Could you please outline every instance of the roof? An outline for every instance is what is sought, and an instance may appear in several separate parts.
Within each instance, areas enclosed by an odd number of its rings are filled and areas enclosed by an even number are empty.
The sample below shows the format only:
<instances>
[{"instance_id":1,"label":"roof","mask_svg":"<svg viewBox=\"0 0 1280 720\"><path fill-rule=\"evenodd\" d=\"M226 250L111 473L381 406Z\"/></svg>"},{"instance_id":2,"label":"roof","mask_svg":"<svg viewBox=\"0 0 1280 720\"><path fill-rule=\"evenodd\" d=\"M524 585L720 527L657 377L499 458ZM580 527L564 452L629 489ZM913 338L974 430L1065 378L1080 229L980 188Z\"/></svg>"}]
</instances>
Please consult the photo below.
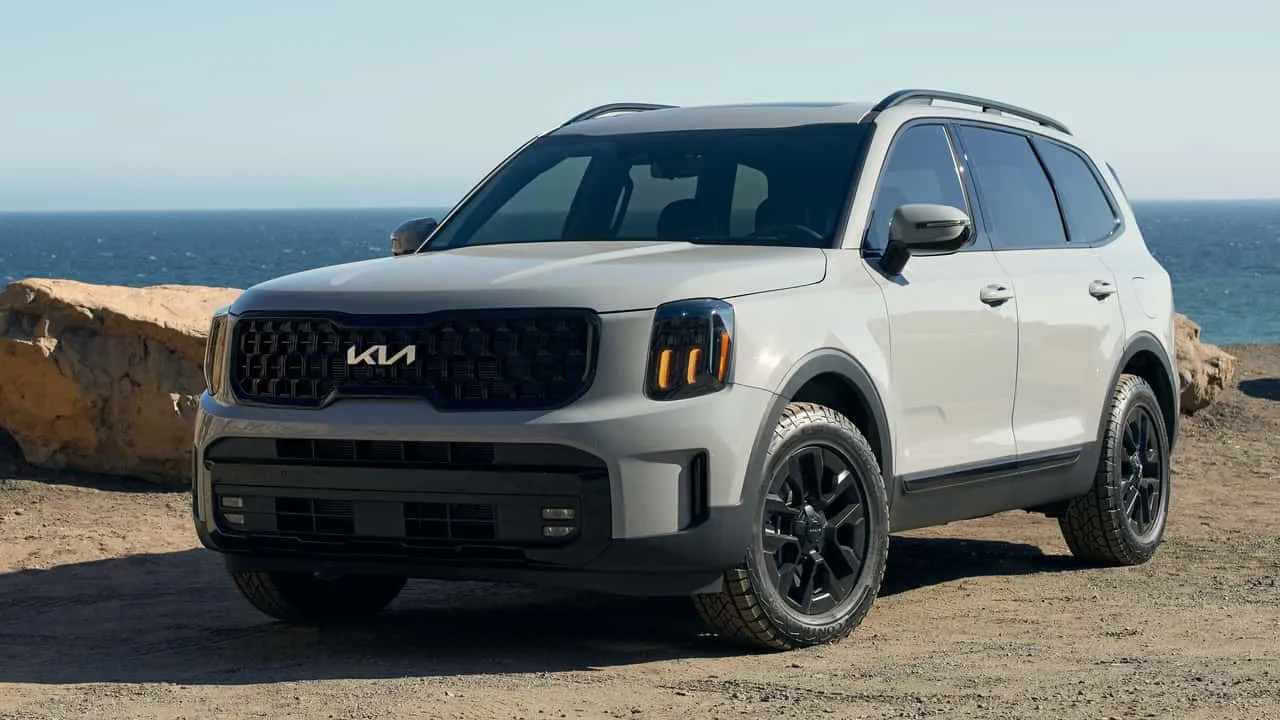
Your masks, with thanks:
<instances>
[{"instance_id":1,"label":"roof","mask_svg":"<svg viewBox=\"0 0 1280 720\"><path fill-rule=\"evenodd\" d=\"M776 128L828 123L858 123L873 108L871 103L798 102L794 103L764 103L662 108L637 112L625 112L573 122L554 131L563 134L608 135L626 133L686 130L758 128Z\"/></svg>"},{"instance_id":2,"label":"roof","mask_svg":"<svg viewBox=\"0 0 1280 720\"><path fill-rule=\"evenodd\" d=\"M554 130L553 134L609 135L623 133L754 128L774 128L833 123L860 123L883 112L896 111L918 113L923 109L930 114L960 118L980 115L985 120L1008 124L1032 123L1067 135L1070 131L1055 119L1025 108L996 100L946 91L919 89L903 89L893 93L876 103L858 102L786 102L679 107L641 103L615 103L584 111ZM935 105L937 101L966 105L973 109Z\"/></svg>"}]
</instances>

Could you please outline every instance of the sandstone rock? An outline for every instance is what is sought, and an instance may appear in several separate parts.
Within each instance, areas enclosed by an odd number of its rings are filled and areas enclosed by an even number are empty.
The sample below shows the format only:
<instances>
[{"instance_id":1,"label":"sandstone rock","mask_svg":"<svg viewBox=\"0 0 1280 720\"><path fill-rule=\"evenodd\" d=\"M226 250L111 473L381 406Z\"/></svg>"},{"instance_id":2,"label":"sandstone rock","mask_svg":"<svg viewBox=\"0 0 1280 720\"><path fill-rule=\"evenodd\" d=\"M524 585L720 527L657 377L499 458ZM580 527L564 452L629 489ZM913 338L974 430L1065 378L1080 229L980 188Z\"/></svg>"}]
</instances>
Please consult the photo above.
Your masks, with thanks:
<instances>
[{"instance_id":1,"label":"sandstone rock","mask_svg":"<svg viewBox=\"0 0 1280 720\"><path fill-rule=\"evenodd\" d=\"M1175 319L1176 357L1179 378L1181 413L1191 415L1216 401L1222 392L1231 383L1236 368L1237 358L1214 345L1200 342L1200 325L1181 314L1176 314Z\"/></svg>"},{"instance_id":2,"label":"sandstone rock","mask_svg":"<svg viewBox=\"0 0 1280 720\"><path fill-rule=\"evenodd\" d=\"M204 387L202 366L209 319L214 310L233 301L241 290L173 285L141 288L93 285L67 280L28 279L10 284L0 294L0 427L11 433L28 463L40 467L132 476L173 484L187 482L196 399Z\"/></svg>"}]
</instances>

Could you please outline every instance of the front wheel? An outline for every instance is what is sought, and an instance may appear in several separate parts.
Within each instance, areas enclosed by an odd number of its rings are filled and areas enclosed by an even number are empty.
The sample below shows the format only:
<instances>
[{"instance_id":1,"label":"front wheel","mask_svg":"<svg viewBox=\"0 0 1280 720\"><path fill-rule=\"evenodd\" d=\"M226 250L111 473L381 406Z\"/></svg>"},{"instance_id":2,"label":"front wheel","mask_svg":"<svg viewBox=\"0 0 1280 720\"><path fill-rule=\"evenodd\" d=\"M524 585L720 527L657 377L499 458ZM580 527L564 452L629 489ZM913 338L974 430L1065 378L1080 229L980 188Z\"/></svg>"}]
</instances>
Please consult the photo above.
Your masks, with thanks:
<instances>
[{"instance_id":1,"label":"front wheel","mask_svg":"<svg viewBox=\"0 0 1280 720\"><path fill-rule=\"evenodd\" d=\"M1162 540L1169 512L1171 483L1168 435L1158 399L1149 384L1138 376L1126 374L1121 376L1115 390L1094 485L1088 493L1071 501L1059 521L1062 533L1073 555L1087 561L1110 565L1139 565L1149 560Z\"/></svg>"},{"instance_id":2,"label":"front wheel","mask_svg":"<svg viewBox=\"0 0 1280 720\"><path fill-rule=\"evenodd\" d=\"M879 590L887 560L888 524L887 496L879 465L865 437L851 421L830 407L809 403L791 403L786 407L774 431L757 500L752 547L741 565L726 572L721 592L694 596L695 605L705 622L726 640L756 648L791 649L835 641L849 634L863 619Z\"/></svg>"},{"instance_id":3,"label":"front wheel","mask_svg":"<svg viewBox=\"0 0 1280 720\"><path fill-rule=\"evenodd\" d=\"M360 620L377 614L396 598L406 582L406 578L394 576L346 576L330 579L308 573L254 572L232 572L231 576L238 589L255 608L273 618L295 624L325 624Z\"/></svg>"}]
</instances>

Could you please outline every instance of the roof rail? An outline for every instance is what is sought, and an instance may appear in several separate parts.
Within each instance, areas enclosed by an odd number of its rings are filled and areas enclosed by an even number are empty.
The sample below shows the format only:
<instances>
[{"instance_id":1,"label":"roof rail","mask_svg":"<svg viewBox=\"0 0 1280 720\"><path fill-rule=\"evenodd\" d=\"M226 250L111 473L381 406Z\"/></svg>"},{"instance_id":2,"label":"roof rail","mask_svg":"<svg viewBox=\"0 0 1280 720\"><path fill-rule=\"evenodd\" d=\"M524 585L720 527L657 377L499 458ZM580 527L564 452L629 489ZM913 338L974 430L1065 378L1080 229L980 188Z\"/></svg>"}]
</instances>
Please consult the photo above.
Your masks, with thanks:
<instances>
[{"instance_id":1,"label":"roof rail","mask_svg":"<svg viewBox=\"0 0 1280 720\"><path fill-rule=\"evenodd\" d=\"M635 112L673 108L673 105L622 102L606 104L591 108L572 117L560 126L560 127L610 114L626 112Z\"/></svg>"},{"instance_id":2,"label":"roof rail","mask_svg":"<svg viewBox=\"0 0 1280 720\"><path fill-rule=\"evenodd\" d=\"M1064 124L1050 117L1015 105L980 97L953 92L922 89L903 89L888 95L872 108L872 113L878 113L893 107L911 102L923 101L929 104L936 100L947 101L977 106L984 112L997 112L1020 117L1035 122L1066 134L1072 134Z\"/></svg>"}]
</instances>

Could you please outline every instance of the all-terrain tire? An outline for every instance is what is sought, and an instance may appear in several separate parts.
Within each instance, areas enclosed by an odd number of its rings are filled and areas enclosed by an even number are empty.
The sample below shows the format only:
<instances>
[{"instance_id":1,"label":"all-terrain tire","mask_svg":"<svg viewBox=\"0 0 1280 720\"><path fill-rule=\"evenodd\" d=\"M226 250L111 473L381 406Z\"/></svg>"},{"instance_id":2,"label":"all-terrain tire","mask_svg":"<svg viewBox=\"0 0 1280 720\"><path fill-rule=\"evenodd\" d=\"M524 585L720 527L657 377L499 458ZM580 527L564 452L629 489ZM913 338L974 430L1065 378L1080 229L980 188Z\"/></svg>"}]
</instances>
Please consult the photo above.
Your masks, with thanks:
<instances>
[{"instance_id":1,"label":"all-terrain tire","mask_svg":"<svg viewBox=\"0 0 1280 720\"><path fill-rule=\"evenodd\" d=\"M1123 374L1114 391L1093 487L1084 495L1073 499L1059 519L1061 531L1073 555L1084 561L1105 565L1136 565L1148 562L1162 540L1167 521L1170 498L1169 440L1158 399L1150 385L1138 375ZM1145 447L1154 454L1135 461L1134 443L1143 442L1132 423L1145 421L1149 429ZM1150 494L1138 489L1139 485L1156 488L1159 496L1145 503ZM1130 517L1136 512L1150 521L1145 530ZM1134 480L1135 471L1143 477L1143 484ZM1141 508L1129 503L1144 502Z\"/></svg>"},{"instance_id":2,"label":"all-terrain tire","mask_svg":"<svg viewBox=\"0 0 1280 720\"><path fill-rule=\"evenodd\" d=\"M345 576L334 579L326 579L304 573L258 572L232 572L231 576L238 589L253 606L268 616L290 623L306 625L340 623L360 620L377 614L396 598L406 582L405 578L394 576Z\"/></svg>"},{"instance_id":3,"label":"all-terrain tire","mask_svg":"<svg viewBox=\"0 0 1280 720\"><path fill-rule=\"evenodd\" d=\"M741 565L726 571L719 593L694 595L694 604L703 621L724 640L754 649L786 650L838 641L854 630L864 618L880 589L887 559L888 543L888 502L881 468L866 438L850 420L830 407L812 403L791 403L785 408L773 432L762 478L748 478L746 482L759 485L753 529L753 544ZM763 540L766 500L770 495L770 480L797 454L817 445L835 451L846 463L856 485L856 496L865 506L863 541L865 545L861 567L847 595L828 612L805 615L785 599L779 583L768 581L777 557L765 553Z\"/></svg>"}]
</instances>

